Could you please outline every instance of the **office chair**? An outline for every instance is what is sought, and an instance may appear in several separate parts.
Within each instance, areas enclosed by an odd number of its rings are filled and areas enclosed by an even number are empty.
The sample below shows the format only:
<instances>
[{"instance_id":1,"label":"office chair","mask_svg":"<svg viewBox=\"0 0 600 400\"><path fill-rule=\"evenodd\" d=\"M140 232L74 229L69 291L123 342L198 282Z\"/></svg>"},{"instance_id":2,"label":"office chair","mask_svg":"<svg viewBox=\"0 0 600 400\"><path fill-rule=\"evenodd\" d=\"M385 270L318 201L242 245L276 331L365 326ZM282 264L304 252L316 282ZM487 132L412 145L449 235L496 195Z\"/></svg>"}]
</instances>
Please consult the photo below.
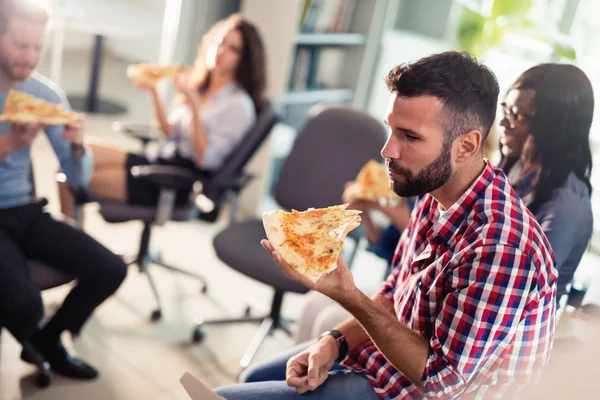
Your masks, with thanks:
<instances>
[{"instance_id":1,"label":"office chair","mask_svg":"<svg viewBox=\"0 0 600 400\"><path fill-rule=\"evenodd\" d=\"M153 226L161 226L168 221L189 221L198 216L199 211L203 211L203 219L210 221L216 220L224 201L230 201L232 206L231 219L235 217L238 207L239 194L251 181L253 177L244 171L247 163L267 137L279 118L270 102L265 102L258 111L256 123L225 161L221 168L212 175L207 177L179 167L152 165L133 167L132 174L136 179L144 179L161 188L157 206L140 206L114 202L100 201L100 213L104 220L110 223L118 223L138 220L143 222L143 228L136 256L126 259L128 265L136 264L141 272L146 273L157 304L156 308L151 315L151 320L156 321L162 319L162 306L158 291L148 267L151 264L195 278L201 282L203 294L207 291L206 281L202 276L163 262L160 255L151 254L149 246ZM143 146L156 139L157 135L152 135L152 128L146 125L118 122L113 125L114 129L140 140ZM190 190L190 196L187 203L180 206L175 204L175 195L178 190Z\"/></svg>"},{"instance_id":2,"label":"office chair","mask_svg":"<svg viewBox=\"0 0 600 400\"><path fill-rule=\"evenodd\" d=\"M371 159L380 159L380 152L387 138L386 130L379 122L362 112L348 108L316 106L312 109L307 121L298 134L289 155L283 164L274 189L275 200L282 208L302 210L340 204L345 183L354 179L363 165ZM287 278L277 267L269 255L260 244L260 240L266 237L261 218L256 218L243 222L233 223L215 237L213 242L216 253L220 260L238 272L273 288L274 294L269 315L258 317L250 316L247 308L245 317L202 321L196 325L192 334L192 342L200 342L204 337L204 326L248 322L261 324L239 364L243 370L249 366L263 341L274 329L280 329L291 336L290 328L281 320L281 308L284 294L288 292L303 294L309 291L306 287Z\"/></svg>"}]
</instances>

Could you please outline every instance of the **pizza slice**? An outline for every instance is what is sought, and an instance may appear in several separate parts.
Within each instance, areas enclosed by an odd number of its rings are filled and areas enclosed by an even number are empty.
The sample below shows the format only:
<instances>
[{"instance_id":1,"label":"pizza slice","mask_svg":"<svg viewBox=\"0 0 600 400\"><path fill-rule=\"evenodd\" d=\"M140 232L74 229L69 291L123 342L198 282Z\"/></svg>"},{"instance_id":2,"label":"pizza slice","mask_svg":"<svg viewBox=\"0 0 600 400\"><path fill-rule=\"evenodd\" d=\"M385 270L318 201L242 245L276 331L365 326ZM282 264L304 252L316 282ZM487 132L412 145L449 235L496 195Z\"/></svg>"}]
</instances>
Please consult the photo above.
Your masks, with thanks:
<instances>
[{"instance_id":1,"label":"pizza slice","mask_svg":"<svg viewBox=\"0 0 600 400\"><path fill-rule=\"evenodd\" d=\"M174 77L180 74L191 71L191 68L187 66L174 64L170 65L164 65L148 63L141 64L132 64L127 67L127 76L135 81L155 84L163 79Z\"/></svg>"},{"instance_id":2,"label":"pizza slice","mask_svg":"<svg viewBox=\"0 0 600 400\"><path fill-rule=\"evenodd\" d=\"M361 221L360 215L361 211L353 210L347 210L347 204L318 209L312 209L302 212L294 210L288 213L280 210L263 213L263 222L267 237L275 249L286 263L303 275L314 282L324 275L336 268L339 255L345 238L349 232L359 226Z\"/></svg>"},{"instance_id":3,"label":"pizza slice","mask_svg":"<svg viewBox=\"0 0 600 400\"><path fill-rule=\"evenodd\" d=\"M350 202L355 200L382 201L397 199L398 197L389 187L387 171L384 165L374 160L370 160L362 167L355 181L350 184L344 191L343 198L343 202Z\"/></svg>"},{"instance_id":4,"label":"pizza slice","mask_svg":"<svg viewBox=\"0 0 600 400\"><path fill-rule=\"evenodd\" d=\"M4 107L0 116L0 122L23 123L40 123L46 125L64 125L72 123L76 121L78 117L77 113L63 109L60 105L14 90L11 90L8 94Z\"/></svg>"}]
</instances>

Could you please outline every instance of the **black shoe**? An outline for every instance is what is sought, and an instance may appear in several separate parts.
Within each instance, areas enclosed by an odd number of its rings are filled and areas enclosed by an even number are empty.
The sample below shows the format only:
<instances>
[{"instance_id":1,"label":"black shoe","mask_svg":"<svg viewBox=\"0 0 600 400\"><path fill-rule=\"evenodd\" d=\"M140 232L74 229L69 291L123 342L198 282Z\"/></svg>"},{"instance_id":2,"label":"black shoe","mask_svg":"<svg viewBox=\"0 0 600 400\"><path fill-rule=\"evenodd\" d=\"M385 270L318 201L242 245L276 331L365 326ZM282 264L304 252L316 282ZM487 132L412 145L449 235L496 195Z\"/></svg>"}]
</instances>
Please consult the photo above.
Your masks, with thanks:
<instances>
[{"instance_id":1,"label":"black shoe","mask_svg":"<svg viewBox=\"0 0 600 400\"><path fill-rule=\"evenodd\" d=\"M60 341L54 343L49 345L38 340L34 337L31 342L36 351L40 353L48 362L52 370L61 375L71 378L85 380L89 380L97 378L99 374L97 370L83 361L70 356ZM24 351L20 354L22 360L29 363L35 363L30 354Z\"/></svg>"}]
</instances>

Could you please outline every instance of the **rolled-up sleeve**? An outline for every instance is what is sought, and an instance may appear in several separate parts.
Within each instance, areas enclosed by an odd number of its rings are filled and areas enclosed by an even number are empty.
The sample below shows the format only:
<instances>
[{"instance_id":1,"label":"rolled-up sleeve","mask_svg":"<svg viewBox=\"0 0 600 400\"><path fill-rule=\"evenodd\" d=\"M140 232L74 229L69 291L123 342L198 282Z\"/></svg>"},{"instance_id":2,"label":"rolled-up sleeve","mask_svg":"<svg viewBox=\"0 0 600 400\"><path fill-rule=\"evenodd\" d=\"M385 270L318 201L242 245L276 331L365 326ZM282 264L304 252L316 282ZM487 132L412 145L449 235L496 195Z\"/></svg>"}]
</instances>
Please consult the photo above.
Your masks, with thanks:
<instances>
[{"instance_id":1,"label":"rolled-up sleeve","mask_svg":"<svg viewBox=\"0 0 600 400\"><path fill-rule=\"evenodd\" d=\"M245 135L254 124L256 120L256 115L252 101L246 96L241 94L232 97L226 107L224 107L216 114L211 119L205 128L208 142L208 146L202 157L199 161L200 166L205 169L218 169L223 163L225 159L241 141Z\"/></svg>"},{"instance_id":2,"label":"rolled-up sleeve","mask_svg":"<svg viewBox=\"0 0 600 400\"><path fill-rule=\"evenodd\" d=\"M69 183L74 186L80 187L84 187L88 185L91 178L93 166L93 159L90 151L86 150L82 156L77 156L73 154L70 143L63 139L64 126L60 125L47 126L45 132L54 151L59 161L62 170L65 174ZM65 109L70 110L70 106L66 97L63 93L56 90L47 96L48 100L56 104L60 104Z\"/></svg>"}]
</instances>

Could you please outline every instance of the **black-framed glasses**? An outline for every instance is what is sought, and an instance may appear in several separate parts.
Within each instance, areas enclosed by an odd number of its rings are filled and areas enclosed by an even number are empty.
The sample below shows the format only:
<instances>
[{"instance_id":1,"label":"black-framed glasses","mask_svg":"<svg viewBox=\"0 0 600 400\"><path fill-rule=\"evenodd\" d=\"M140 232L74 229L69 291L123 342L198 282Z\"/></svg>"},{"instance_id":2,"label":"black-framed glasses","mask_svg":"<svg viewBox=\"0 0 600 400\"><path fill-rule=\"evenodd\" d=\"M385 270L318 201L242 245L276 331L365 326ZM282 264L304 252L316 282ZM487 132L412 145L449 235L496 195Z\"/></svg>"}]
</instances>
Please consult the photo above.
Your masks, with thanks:
<instances>
[{"instance_id":1,"label":"black-framed glasses","mask_svg":"<svg viewBox=\"0 0 600 400\"><path fill-rule=\"evenodd\" d=\"M506 103L502 103L501 105L503 113L505 117L512 121L522 122L532 117L534 115L532 114L527 114L519 112L516 107L511 107L513 108L508 107Z\"/></svg>"}]
</instances>

